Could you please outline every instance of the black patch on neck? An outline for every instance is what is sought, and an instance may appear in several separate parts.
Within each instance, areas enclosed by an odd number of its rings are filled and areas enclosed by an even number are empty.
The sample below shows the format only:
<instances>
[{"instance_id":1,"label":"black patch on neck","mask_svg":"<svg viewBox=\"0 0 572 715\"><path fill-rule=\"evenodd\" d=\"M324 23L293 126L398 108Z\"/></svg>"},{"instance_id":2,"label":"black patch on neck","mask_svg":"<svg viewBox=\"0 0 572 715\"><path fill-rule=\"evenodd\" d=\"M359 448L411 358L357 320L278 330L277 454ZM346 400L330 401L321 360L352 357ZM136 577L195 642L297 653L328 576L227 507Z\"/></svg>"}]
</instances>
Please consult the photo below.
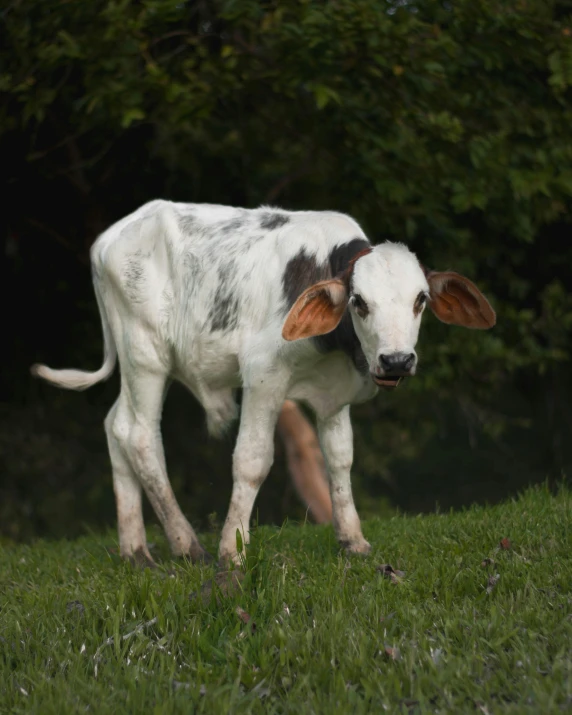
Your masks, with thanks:
<instances>
[{"instance_id":1,"label":"black patch on neck","mask_svg":"<svg viewBox=\"0 0 572 715\"><path fill-rule=\"evenodd\" d=\"M288 261L282 279L283 293L289 310L303 291L312 285L320 281L332 277L328 265L317 263L315 256L306 253L302 248L293 258Z\"/></svg>"},{"instance_id":2,"label":"black patch on neck","mask_svg":"<svg viewBox=\"0 0 572 715\"><path fill-rule=\"evenodd\" d=\"M344 272L348 267L350 260L361 251L371 247L370 243L366 240L361 238L356 238L346 243L335 246L329 257L329 262L332 276L336 276Z\"/></svg>"},{"instance_id":3,"label":"black patch on neck","mask_svg":"<svg viewBox=\"0 0 572 715\"><path fill-rule=\"evenodd\" d=\"M262 215L260 221L260 228L264 230L273 230L278 228L286 224L290 221L289 217L285 215L277 213L268 212Z\"/></svg>"},{"instance_id":4,"label":"black patch on neck","mask_svg":"<svg viewBox=\"0 0 572 715\"><path fill-rule=\"evenodd\" d=\"M348 267L350 260L363 250L370 247L369 242L362 238L356 238L346 243L335 246L332 250L326 262L322 264L317 263L315 256L307 254L303 249L288 262L282 278L283 290L288 309L290 309L302 292L319 281L342 275ZM368 368L367 361L361 347L347 308L342 318L335 330L330 333L312 339L317 349L323 353L341 351L350 357L358 371L363 374L367 374Z\"/></svg>"}]
</instances>

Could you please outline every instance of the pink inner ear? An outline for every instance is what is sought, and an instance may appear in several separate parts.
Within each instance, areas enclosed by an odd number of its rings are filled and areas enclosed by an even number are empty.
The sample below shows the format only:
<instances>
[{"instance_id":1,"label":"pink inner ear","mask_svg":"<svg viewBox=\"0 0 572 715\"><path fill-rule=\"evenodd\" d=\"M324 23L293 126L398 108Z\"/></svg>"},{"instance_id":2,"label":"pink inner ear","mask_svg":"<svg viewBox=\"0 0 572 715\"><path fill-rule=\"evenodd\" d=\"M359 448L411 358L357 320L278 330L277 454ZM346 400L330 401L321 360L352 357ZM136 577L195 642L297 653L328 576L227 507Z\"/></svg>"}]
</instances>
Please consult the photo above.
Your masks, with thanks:
<instances>
[{"instance_id":1,"label":"pink inner ear","mask_svg":"<svg viewBox=\"0 0 572 715\"><path fill-rule=\"evenodd\" d=\"M344 285L340 280L334 279L319 283L309 288L299 297L287 316L282 331L283 338L290 341L322 335L330 332L337 327L345 310L347 302L347 293Z\"/></svg>"},{"instance_id":2,"label":"pink inner ear","mask_svg":"<svg viewBox=\"0 0 572 715\"><path fill-rule=\"evenodd\" d=\"M494 311L485 297L473 283L463 276L452 272L436 273L427 274L431 295L430 308L439 319L446 323L476 329L487 329L493 327L497 321Z\"/></svg>"}]
</instances>

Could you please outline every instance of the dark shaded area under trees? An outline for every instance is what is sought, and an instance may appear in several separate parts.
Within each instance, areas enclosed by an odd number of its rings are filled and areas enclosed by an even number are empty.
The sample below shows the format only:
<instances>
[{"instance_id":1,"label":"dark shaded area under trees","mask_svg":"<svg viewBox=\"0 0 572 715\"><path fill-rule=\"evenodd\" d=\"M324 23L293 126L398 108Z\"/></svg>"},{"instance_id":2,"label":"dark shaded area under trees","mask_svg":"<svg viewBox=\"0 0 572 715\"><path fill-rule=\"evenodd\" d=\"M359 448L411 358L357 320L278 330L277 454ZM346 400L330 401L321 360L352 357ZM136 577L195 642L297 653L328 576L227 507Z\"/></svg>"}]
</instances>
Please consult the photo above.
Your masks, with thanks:
<instances>
[{"instance_id":1,"label":"dark shaded area under trees","mask_svg":"<svg viewBox=\"0 0 572 715\"><path fill-rule=\"evenodd\" d=\"M100 326L89 274L88 247L103 228L151 198L255 206L266 202L289 208L335 209L354 215L375 243L386 239L406 241L427 266L466 273L492 298L499 324L490 334L449 328L427 315L422 328L419 375L397 391L354 410L355 440L354 487L361 516L387 513L390 504L414 512L501 499L531 482L562 479L571 469L570 349L572 258L570 235L572 177L572 3L543 0L476 2L345 0L326 2L232 0L63 3L9 2L0 12L0 146L3 207L0 216L3 335L0 420L0 532L11 538L70 535L115 522L114 501L102 422L118 391L118 376L84 393L68 393L31 380L28 367L38 359L55 367L96 368L103 354ZM201 527L224 517L230 495L232 434L222 443L207 439L202 409L179 387L167 399L163 430L171 478L182 508ZM279 440L278 461L257 502L261 522L305 517L287 478Z\"/></svg>"}]
</instances>

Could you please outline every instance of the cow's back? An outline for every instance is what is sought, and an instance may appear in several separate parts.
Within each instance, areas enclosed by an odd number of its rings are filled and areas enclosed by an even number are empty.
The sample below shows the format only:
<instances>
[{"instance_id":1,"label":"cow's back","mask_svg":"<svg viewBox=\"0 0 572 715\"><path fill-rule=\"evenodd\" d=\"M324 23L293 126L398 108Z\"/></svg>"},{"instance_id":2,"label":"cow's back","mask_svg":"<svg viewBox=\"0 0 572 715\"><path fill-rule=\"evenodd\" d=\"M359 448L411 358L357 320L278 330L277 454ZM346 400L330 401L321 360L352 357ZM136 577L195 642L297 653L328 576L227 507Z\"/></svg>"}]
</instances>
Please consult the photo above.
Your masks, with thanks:
<instances>
[{"instance_id":1,"label":"cow's back","mask_svg":"<svg viewBox=\"0 0 572 715\"><path fill-rule=\"evenodd\" d=\"M245 209L207 204L186 204L158 200L146 204L112 226L98 238L92 249L94 278L114 303L139 320L173 351L177 364L202 363L221 358L221 353L237 356L254 335L273 344L273 350L279 347L281 324L289 307L285 279L287 267L301 255L314 256L317 263L324 263L335 246L363 233L351 218L331 212L291 212L273 208Z\"/></svg>"}]
</instances>

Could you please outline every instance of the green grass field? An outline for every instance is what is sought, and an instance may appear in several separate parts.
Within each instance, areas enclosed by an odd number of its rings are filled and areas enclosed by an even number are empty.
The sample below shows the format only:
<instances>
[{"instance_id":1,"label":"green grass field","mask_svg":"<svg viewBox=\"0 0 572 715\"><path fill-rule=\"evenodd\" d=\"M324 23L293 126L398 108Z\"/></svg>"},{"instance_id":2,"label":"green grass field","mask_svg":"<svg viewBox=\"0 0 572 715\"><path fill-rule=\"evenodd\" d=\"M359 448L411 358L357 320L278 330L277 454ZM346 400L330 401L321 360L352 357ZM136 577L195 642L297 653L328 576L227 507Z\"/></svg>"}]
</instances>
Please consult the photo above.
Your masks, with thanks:
<instances>
[{"instance_id":1,"label":"green grass field","mask_svg":"<svg viewBox=\"0 0 572 715\"><path fill-rule=\"evenodd\" d=\"M396 712L559 713L572 711L572 495L564 490L552 497L545 489L534 489L512 502L490 508L475 508L461 513L365 522L363 531L374 547L370 558L349 560L338 550L331 527L306 525L256 529L249 553L246 576L240 587L223 596L214 588L210 599L200 589L213 575L215 569L170 561L158 530L149 533L162 569L139 571L121 562L115 552L115 535L2 547L0 562L0 713L84 713L337 713ZM405 575L389 578L377 568L388 563ZM216 552L216 533L203 537L207 547Z\"/></svg>"}]
</instances>

